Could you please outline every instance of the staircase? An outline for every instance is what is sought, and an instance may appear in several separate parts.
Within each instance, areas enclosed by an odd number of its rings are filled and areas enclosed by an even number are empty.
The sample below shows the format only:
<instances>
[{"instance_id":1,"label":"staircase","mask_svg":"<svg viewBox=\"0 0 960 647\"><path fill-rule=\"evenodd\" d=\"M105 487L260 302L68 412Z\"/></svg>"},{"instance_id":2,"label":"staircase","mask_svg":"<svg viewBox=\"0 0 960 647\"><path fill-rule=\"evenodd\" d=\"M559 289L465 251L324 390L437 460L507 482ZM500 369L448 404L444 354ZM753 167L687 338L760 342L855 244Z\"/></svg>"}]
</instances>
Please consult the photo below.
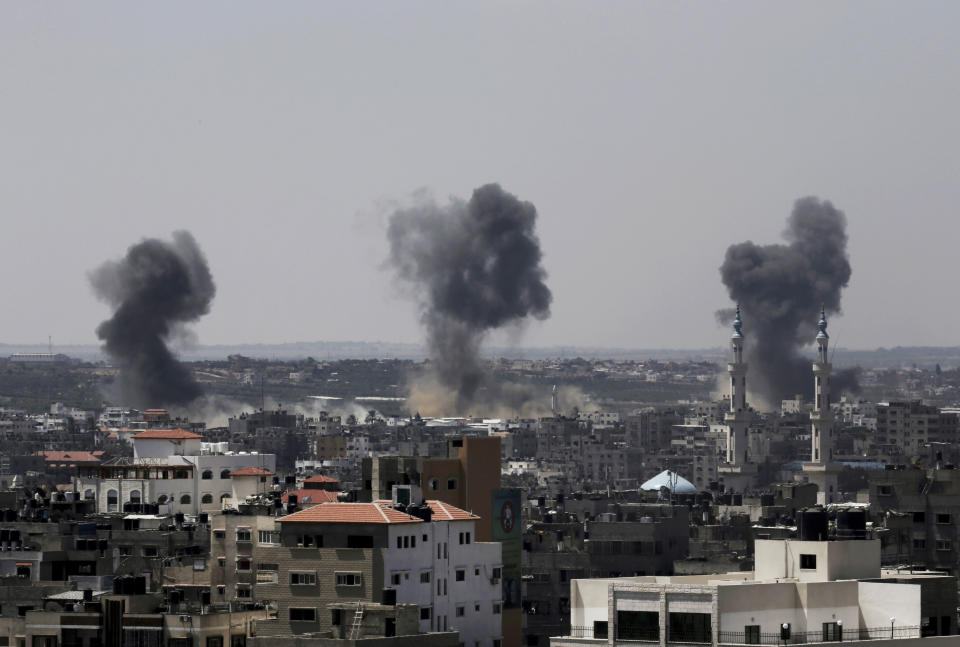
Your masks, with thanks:
<instances>
[{"instance_id":1,"label":"staircase","mask_svg":"<svg viewBox=\"0 0 960 647\"><path fill-rule=\"evenodd\" d=\"M364 613L362 603L358 602L356 608L350 633L350 640L357 640L360 636L362 621Z\"/></svg>"}]
</instances>

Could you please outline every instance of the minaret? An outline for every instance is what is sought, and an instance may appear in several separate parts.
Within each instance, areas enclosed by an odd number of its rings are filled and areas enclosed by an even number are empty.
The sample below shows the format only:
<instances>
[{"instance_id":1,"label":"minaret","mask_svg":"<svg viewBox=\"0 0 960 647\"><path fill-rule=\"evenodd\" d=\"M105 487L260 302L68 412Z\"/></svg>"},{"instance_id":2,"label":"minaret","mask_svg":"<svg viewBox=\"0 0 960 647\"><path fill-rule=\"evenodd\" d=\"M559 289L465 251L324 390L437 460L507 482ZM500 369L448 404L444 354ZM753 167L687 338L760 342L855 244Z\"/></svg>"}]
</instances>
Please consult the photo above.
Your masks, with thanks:
<instances>
[{"instance_id":1,"label":"minaret","mask_svg":"<svg viewBox=\"0 0 960 647\"><path fill-rule=\"evenodd\" d=\"M732 360L728 365L728 372L730 376L730 410L725 416L725 421L727 425L727 464L734 466L744 466L747 462L747 453L746 432L749 421L749 412L746 402L746 382L747 364L743 362L743 352L744 336L742 332L742 321L738 304L733 326L734 331L731 338Z\"/></svg>"},{"instance_id":2,"label":"minaret","mask_svg":"<svg viewBox=\"0 0 960 647\"><path fill-rule=\"evenodd\" d=\"M830 377L832 369L828 353L829 336L827 332L827 322L822 308L816 339L818 347L818 359L813 365L813 370L815 382L815 399L813 411L810 416L812 425L811 436L811 463L818 465L824 465L832 461L833 456L832 427L833 418L830 406Z\"/></svg>"}]
</instances>

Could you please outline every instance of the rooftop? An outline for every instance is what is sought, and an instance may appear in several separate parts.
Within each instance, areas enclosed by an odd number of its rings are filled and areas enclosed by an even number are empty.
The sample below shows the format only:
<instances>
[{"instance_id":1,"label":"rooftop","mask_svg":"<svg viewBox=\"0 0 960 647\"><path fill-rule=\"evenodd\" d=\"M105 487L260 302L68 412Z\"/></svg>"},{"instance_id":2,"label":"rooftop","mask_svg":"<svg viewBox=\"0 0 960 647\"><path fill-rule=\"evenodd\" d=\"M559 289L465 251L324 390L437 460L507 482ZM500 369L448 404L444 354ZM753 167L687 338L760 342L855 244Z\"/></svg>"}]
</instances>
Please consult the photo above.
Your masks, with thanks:
<instances>
[{"instance_id":1,"label":"rooftop","mask_svg":"<svg viewBox=\"0 0 960 647\"><path fill-rule=\"evenodd\" d=\"M340 483L339 479L323 475L316 475L303 480L304 483Z\"/></svg>"},{"instance_id":2,"label":"rooftop","mask_svg":"<svg viewBox=\"0 0 960 647\"><path fill-rule=\"evenodd\" d=\"M390 501L379 501L372 503L325 503L282 517L277 521L284 522L335 523L422 523L423 520L393 508ZM433 513L432 520L439 521L473 520L480 518L471 513L439 501L433 500L427 502Z\"/></svg>"},{"instance_id":3,"label":"rooftop","mask_svg":"<svg viewBox=\"0 0 960 647\"><path fill-rule=\"evenodd\" d=\"M180 428L178 429L152 429L144 431L132 437L134 440L149 439L184 440L201 439L201 435L189 431L185 429Z\"/></svg>"}]
</instances>

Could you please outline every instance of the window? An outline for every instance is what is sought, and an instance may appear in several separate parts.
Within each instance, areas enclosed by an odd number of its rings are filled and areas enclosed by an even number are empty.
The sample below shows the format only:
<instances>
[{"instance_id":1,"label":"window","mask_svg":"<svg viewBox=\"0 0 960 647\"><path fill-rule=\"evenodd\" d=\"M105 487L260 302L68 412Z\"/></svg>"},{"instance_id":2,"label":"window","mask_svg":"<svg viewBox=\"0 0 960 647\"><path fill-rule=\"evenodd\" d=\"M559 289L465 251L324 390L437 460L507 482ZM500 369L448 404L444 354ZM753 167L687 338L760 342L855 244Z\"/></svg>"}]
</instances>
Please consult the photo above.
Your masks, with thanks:
<instances>
[{"instance_id":1,"label":"window","mask_svg":"<svg viewBox=\"0 0 960 647\"><path fill-rule=\"evenodd\" d=\"M492 579L496 581L494 583L498 583L502 576L502 567L494 567L492 570Z\"/></svg>"},{"instance_id":2,"label":"window","mask_svg":"<svg viewBox=\"0 0 960 647\"><path fill-rule=\"evenodd\" d=\"M439 479L434 477L429 480L429 488L431 491L435 491L439 490L439 486L440 484Z\"/></svg>"},{"instance_id":3,"label":"window","mask_svg":"<svg viewBox=\"0 0 960 647\"><path fill-rule=\"evenodd\" d=\"M465 614L465 607L463 606L457 606L455 612L455 616L458 617L463 617Z\"/></svg>"},{"instance_id":4,"label":"window","mask_svg":"<svg viewBox=\"0 0 960 647\"><path fill-rule=\"evenodd\" d=\"M217 539L224 539L225 537L225 530L223 529L214 529L213 534L214 532L214 538Z\"/></svg>"},{"instance_id":5,"label":"window","mask_svg":"<svg viewBox=\"0 0 960 647\"><path fill-rule=\"evenodd\" d=\"M471 532L466 532L465 534L466 544L470 544L471 542Z\"/></svg>"},{"instance_id":6,"label":"window","mask_svg":"<svg viewBox=\"0 0 960 647\"><path fill-rule=\"evenodd\" d=\"M465 536L464 532L460 532L459 535L459 542L462 546L464 543Z\"/></svg>"},{"instance_id":7,"label":"window","mask_svg":"<svg viewBox=\"0 0 960 647\"><path fill-rule=\"evenodd\" d=\"M878 488L878 494L882 496L888 496L893 494L891 485L879 485Z\"/></svg>"},{"instance_id":8,"label":"window","mask_svg":"<svg viewBox=\"0 0 960 647\"><path fill-rule=\"evenodd\" d=\"M660 633L659 626L659 612L627 611L618 611L616 618L616 638L623 640L646 640L650 641L659 640ZM607 623L603 623L602 637L607 637ZM595 633L593 638L597 638L597 626L595 622L594 628Z\"/></svg>"},{"instance_id":9,"label":"window","mask_svg":"<svg viewBox=\"0 0 960 647\"><path fill-rule=\"evenodd\" d=\"M140 490L131 490L129 497L129 501L132 503L139 504L141 501L141 494Z\"/></svg>"},{"instance_id":10,"label":"window","mask_svg":"<svg viewBox=\"0 0 960 647\"><path fill-rule=\"evenodd\" d=\"M221 471L220 475L220 479L229 479L231 470L229 469L225 469Z\"/></svg>"},{"instance_id":11,"label":"window","mask_svg":"<svg viewBox=\"0 0 960 647\"><path fill-rule=\"evenodd\" d=\"M457 569L455 573L455 577L456 581L465 581L465 569Z\"/></svg>"},{"instance_id":12,"label":"window","mask_svg":"<svg viewBox=\"0 0 960 647\"><path fill-rule=\"evenodd\" d=\"M594 621L593 630L593 639L608 639L608 621ZM657 633L659 634L659 630Z\"/></svg>"},{"instance_id":13,"label":"window","mask_svg":"<svg viewBox=\"0 0 960 647\"><path fill-rule=\"evenodd\" d=\"M258 543L269 545L279 544L279 532L267 530L258 530Z\"/></svg>"},{"instance_id":14,"label":"window","mask_svg":"<svg viewBox=\"0 0 960 647\"><path fill-rule=\"evenodd\" d=\"M921 550L925 549L925 539L914 539L913 542L913 548L916 550Z\"/></svg>"},{"instance_id":15,"label":"window","mask_svg":"<svg viewBox=\"0 0 960 647\"><path fill-rule=\"evenodd\" d=\"M289 608L289 618L291 622L297 621L302 622L316 622L316 612L315 608Z\"/></svg>"},{"instance_id":16,"label":"window","mask_svg":"<svg viewBox=\"0 0 960 647\"><path fill-rule=\"evenodd\" d=\"M711 620L711 615L699 613L669 613L669 634L668 638L670 642L687 642L712 643Z\"/></svg>"},{"instance_id":17,"label":"window","mask_svg":"<svg viewBox=\"0 0 960 647\"><path fill-rule=\"evenodd\" d=\"M813 570L817 568L817 562L815 554L800 554L800 568L806 570Z\"/></svg>"},{"instance_id":18,"label":"window","mask_svg":"<svg viewBox=\"0 0 960 647\"><path fill-rule=\"evenodd\" d=\"M222 636L208 636L206 639L206 647L223 647L223 640Z\"/></svg>"},{"instance_id":19,"label":"window","mask_svg":"<svg viewBox=\"0 0 960 647\"><path fill-rule=\"evenodd\" d=\"M116 490L110 489L107 493L107 501L108 511L112 510L116 511L118 507L118 494Z\"/></svg>"},{"instance_id":20,"label":"window","mask_svg":"<svg viewBox=\"0 0 960 647\"><path fill-rule=\"evenodd\" d=\"M432 611L431 607L420 607L420 620L431 620L431 611Z\"/></svg>"},{"instance_id":21,"label":"window","mask_svg":"<svg viewBox=\"0 0 960 647\"><path fill-rule=\"evenodd\" d=\"M312 535L304 535L302 536L298 536L297 541L297 547L313 547L314 543L314 539Z\"/></svg>"},{"instance_id":22,"label":"window","mask_svg":"<svg viewBox=\"0 0 960 647\"><path fill-rule=\"evenodd\" d=\"M240 528L238 527L236 531L236 540L239 542L250 542L252 539L252 534L250 528Z\"/></svg>"},{"instance_id":23,"label":"window","mask_svg":"<svg viewBox=\"0 0 960 647\"><path fill-rule=\"evenodd\" d=\"M500 639L493 639L492 643L493 647L502 647L502 640Z\"/></svg>"},{"instance_id":24,"label":"window","mask_svg":"<svg viewBox=\"0 0 960 647\"><path fill-rule=\"evenodd\" d=\"M501 612L502 606L500 602L494 602L492 605L492 612L494 615L498 615L502 613Z\"/></svg>"},{"instance_id":25,"label":"window","mask_svg":"<svg viewBox=\"0 0 960 647\"><path fill-rule=\"evenodd\" d=\"M925 523L925 513L922 511L912 512L913 522L920 524Z\"/></svg>"},{"instance_id":26,"label":"window","mask_svg":"<svg viewBox=\"0 0 960 647\"><path fill-rule=\"evenodd\" d=\"M168 495L164 494L163 494L158 497L157 502L158 504L162 505L167 504L169 499Z\"/></svg>"},{"instance_id":27,"label":"window","mask_svg":"<svg viewBox=\"0 0 960 647\"><path fill-rule=\"evenodd\" d=\"M361 573L336 573L336 586L361 586Z\"/></svg>"},{"instance_id":28,"label":"window","mask_svg":"<svg viewBox=\"0 0 960 647\"><path fill-rule=\"evenodd\" d=\"M292 572L289 574L290 584L293 585L316 585L316 572Z\"/></svg>"},{"instance_id":29,"label":"window","mask_svg":"<svg viewBox=\"0 0 960 647\"><path fill-rule=\"evenodd\" d=\"M120 556L128 556L132 555L132 546L126 545L128 546L120 546L118 548Z\"/></svg>"},{"instance_id":30,"label":"window","mask_svg":"<svg viewBox=\"0 0 960 647\"><path fill-rule=\"evenodd\" d=\"M210 480L213 478L213 474L212 470L203 470L201 478L204 480Z\"/></svg>"},{"instance_id":31,"label":"window","mask_svg":"<svg viewBox=\"0 0 960 647\"><path fill-rule=\"evenodd\" d=\"M936 524L951 524L951 515L948 513L938 513L936 516Z\"/></svg>"},{"instance_id":32,"label":"window","mask_svg":"<svg viewBox=\"0 0 960 647\"><path fill-rule=\"evenodd\" d=\"M144 557L156 557L158 553L158 550L156 546L144 546L142 549L142 553Z\"/></svg>"},{"instance_id":33,"label":"window","mask_svg":"<svg viewBox=\"0 0 960 647\"><path fill-rule=\"evenodd\" d=\"M952 548L952 544L950 540L937 540L936 546L937 550L950 551Z\"/></svg>"},{"instance_id":34,"label":"window","mask_svg":"<svg viewBox=\"0 0 960 647\"><path fill-rule=\"evenodd\" d=\"M236 597L239 599L251 599L251 590L249 585L238 585L236 591Z\"/></svg>"},{"instance_id":35,"label":"window","mask_svg":"<svg viewBox=\"0 0 960 647\"><path fill-rule=\"evenodd\" d=\"M191 495L185 494L180 497L180 504L185 505L189 505L192 501Z\"/></svg>"},{"instance_id":36,"label":"window","mask_svg":"<svg viewBox=\"0 0 960 647\"><path fill-rule=\"evenodd\" d=\"M392 573L391 576L391 586L400 586L402 579L401 573Z\"/></svg>"},{"instance_id":37,"label":"window","mask_svg":"<svg viewBox=\"0 0 960 647\"><path fill-rule=\"evenodd\" d=\"M477 567L475 567L474 572L475 576L478 577L479 577L480 573L480 569Z\"/></svg>"},{"instance_id":38,"label":"window","mask_svg":"<svg viewBox=\"0 0 960 647\"><path fill-rule=\"evenodd\" d=\"M420 573L420 582L423 583L429 583L431 580L431 572L429 571L425 571Z\"/></svg>"},{"instance_id":39,"label":"window","mask_svg":"<svg viewBox=\"0 0 960 647\"><path fill-rule=\"evenodd\" d=\"M760 625L749 625L745 627L745 644L760 644Z\"/></svg>"},{"instance_id":40,"label":"window","mask_svg":"<svg viewBox=\"0 0 960 647\"><path fill-rule=\"evenodd\" d=\"M372 535L348 535L347 540L347 548L373 548L374 544Z\"/></svg>"},{"instance_id":41,"label":"window","mask_svg":"<svg viewBox=\"0 0 960 647\"><path fill-rule=\"evenodd\" d=\"M449 478L448 480L447 478L447 490L456 490L457 488L457 479L453 478Z\"/></svg>"},{"instance_id":42,"label":"window","mask_svg":"<svg viewBox=\"0 0 960 647\"><path fill-rule=\"evenodd\" d=\"M257 575L256 579L257 583L278 583L278 564L274 563L259 563L257 569Z\"/></svg>"},{"instance_id":43,"label":"window","mask_svg":"<svg viewBox=\"0 0 960 647\"><path fill-rule=\"evenodd\" d=\"M206 493L202 495L201 502L203 504L212 504L213 502L213 498L212 494L208 493Z\"/></svg>"},{"instance_id":44,"label":"window","mask_svg":"<svg viewBox=\"0 0 960 647\"><path fill-rule=\"evenodd\" d=\"M251 570L251 559L248 557L237 557L236 562L236 570L239 572L247 572Z\"/></svg>"}]
</instances>

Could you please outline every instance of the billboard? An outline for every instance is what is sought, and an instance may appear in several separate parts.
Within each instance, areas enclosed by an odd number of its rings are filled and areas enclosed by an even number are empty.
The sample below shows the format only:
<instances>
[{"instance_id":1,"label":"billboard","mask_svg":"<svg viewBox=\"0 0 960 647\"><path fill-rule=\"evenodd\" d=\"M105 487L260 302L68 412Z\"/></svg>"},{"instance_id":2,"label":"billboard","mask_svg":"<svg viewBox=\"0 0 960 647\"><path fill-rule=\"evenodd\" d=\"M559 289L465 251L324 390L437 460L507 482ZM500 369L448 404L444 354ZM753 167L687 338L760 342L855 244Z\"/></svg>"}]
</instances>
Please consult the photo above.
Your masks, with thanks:
<instances>
[{"instance_id":1,"label":"billboard","mask_svg":"<svg viewBox=\"0 0 960 647\"><path fill-rule=\"evenodd\" d=\"M500 489L493 492L493 517L492 540L502 544L502 599L504 609L519 608L521 604L520 588L521 578L522 525L521 520L521 489Z\"/></svg>"}]
</instances>

